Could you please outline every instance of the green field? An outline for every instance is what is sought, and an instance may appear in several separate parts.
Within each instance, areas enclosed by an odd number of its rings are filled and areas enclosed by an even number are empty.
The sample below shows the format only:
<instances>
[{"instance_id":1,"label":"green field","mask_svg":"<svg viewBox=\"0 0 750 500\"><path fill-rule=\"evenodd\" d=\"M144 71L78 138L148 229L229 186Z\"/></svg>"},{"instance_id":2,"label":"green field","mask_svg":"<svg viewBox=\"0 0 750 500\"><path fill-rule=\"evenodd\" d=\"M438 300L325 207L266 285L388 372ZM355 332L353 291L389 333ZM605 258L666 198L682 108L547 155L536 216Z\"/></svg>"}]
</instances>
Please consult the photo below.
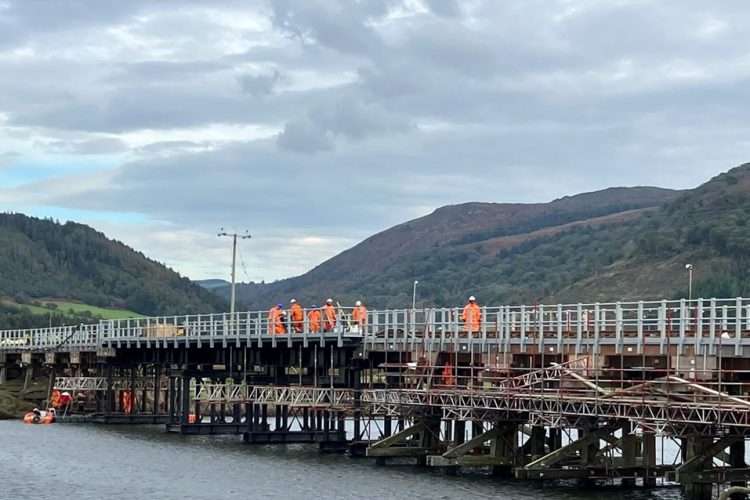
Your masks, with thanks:
<instances>
[{"instance_id":1,"label":"green field","mask_svg":"<svg viewBox=\"0 0 750 500\"><path fill-rule=\"evenodd\" d=\"M54 299L41 299L38 301L39 305L29 304L19 304L12 300L8 299L2 299L2 303L17 307L25 307L29 309L32 314L47 314L51 312L56 312L65 313L72 309L75 313L80 313L88 311L93 315L105 319L118 319L125 318L142 317L142 315L128 310L103 308L86 304ZM57 304L57 308L49 308L44 306L49 303Z\"/></svg>"}]
</instances>

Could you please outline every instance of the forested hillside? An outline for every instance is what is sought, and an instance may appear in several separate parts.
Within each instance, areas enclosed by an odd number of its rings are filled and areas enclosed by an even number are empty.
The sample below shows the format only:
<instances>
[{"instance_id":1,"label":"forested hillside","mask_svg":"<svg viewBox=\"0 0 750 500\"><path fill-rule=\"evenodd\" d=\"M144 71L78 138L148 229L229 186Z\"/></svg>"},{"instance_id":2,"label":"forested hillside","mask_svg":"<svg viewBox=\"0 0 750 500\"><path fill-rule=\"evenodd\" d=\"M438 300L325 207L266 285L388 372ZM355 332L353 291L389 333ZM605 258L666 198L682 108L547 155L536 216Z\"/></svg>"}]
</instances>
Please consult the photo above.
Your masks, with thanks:
<instances>
[{"instance_id":1,"label":"forested hillside","mask_svg":"<svg viewBox=\"0 0 750 500\"><path fill-rule=\"evenodd\" d=\"M419 280L418 303L450 306L463 303L469 294L477 295L482 303L489 304L547 301L596 301L669 298L687 296L687 263L694 264L694 297L750 295L748 260L750 253L750 163L729 171L690 191L677 192L652 188L618 188L568 197L546 204L499 204L475 203L441 208L427 216L395 227L370 238L299 277L262 285L241 285L237 294L248 308L262 308L293 296L307 304L332 296L347 304L360 297L373 307L405 307L411 303L412 281Z\"/></svg>"},{"instance_id":2,"label":"forested hillside","mask_svg":"<svg viewBox=\"0 0 750 500\"><path fill-rule=\"evenodd\" d=\"M37 299L52 298L73 300L96 306L126 309L145 315L208 312L225 310L226 302L168 268L119 242L111 240L88 226L70 222L63 224L17 214L0 214L0 296L5 297L6 303L0 313L0 320L9 325L28 324L28 318L23 318L17 307L10 307L7 303L27 304ZM71 318L58 318L67 311L61 311L43 321L73 321L81 318L79 313L68 314Z\"/></svg>"}]
</instances>

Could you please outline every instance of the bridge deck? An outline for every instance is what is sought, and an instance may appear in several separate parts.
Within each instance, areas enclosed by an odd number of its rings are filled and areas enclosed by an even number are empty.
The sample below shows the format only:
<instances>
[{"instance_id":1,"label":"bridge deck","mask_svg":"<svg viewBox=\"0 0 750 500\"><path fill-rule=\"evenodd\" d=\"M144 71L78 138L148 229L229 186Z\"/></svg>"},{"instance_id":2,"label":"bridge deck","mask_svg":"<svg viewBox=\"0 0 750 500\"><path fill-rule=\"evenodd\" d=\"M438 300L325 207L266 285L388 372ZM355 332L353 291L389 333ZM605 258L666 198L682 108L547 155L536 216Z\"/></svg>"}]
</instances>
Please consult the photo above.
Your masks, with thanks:
<instances>
[{"instance_id":1,"label":"bridge deck","mask_svg":"<svg viewBox=\"0 0 750 500\"><path fill-rule=\"evenodd\" d=\"M670 345L681 351L689 347L697 354L717 354L719 348L735 356L750 355L750 299L738 298L594 304L482 307L482 323L474 332L463 323L460 309L448 308L385 310L370 311L364 324L353 324L347 310L340 311L338 324L332 332L312 332L306 319L296 330L290 322L284 335L271 334L266 312L261 311L218 314L139 318L101 321L97 324L50 328L0 331L0 351L53 351L62 352L122 348L170 349L183 345L203 346L264 345L325 343L335 339L339 347L350 341L361 342L365 350L412 350L421 345L429 345L431 349L468 349L533 352L535 346L551 352L600 350L602 346L610 346L617 353L641 354L649 346L657 346L662 355Z\"/></svg>"}]
</instances>

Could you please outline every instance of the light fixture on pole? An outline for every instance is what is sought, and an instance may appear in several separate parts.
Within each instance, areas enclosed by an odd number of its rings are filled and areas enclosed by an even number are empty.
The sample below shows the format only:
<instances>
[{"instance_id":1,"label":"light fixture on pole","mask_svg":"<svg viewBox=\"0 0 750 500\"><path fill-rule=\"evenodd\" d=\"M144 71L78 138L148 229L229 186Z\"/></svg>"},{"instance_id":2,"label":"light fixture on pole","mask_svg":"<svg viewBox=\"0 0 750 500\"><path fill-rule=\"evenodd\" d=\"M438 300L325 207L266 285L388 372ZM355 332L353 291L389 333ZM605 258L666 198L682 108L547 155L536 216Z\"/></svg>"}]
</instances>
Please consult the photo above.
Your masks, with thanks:
<instances>
[{"instance_id":1,"label":"light fixture on pole","mask_svg":"<svg viewBox=\"0 0 750 500\"><path fill-rule=\"evenodd\" d=\"M689 291L688 300L691 301L692 299L692 285L693 265L691 264L686 264L684 269L688 270L689 280Z\"/></svg>"},{"instance_id":2,"label":"light fixture on pole","mask_svg":"<svg viewBox=\"0 0 750 500\"><path fill-rule=\"evenodd\" d=\"M238 238L243 239L249 239L251 236L246 229L245 234L238 235L237 233L229 233L225 232L223 226L218 234L219 237L225 236L232 237L233 241L232 260L231 285L230 306L230 317L233 317L235 311L236 287L236 282L235 278L236 274L236 262L237 240Z\"/></svg>"},{"instance_id":3,"label":"light fixture on pole","mask_svg":"<svg viewBox=\"0 0 750 500\"><path fill-rule=\"evenodd\" d=\"M416 289L417 285L419 282L418 280L414 280L413 284L412 309L415 309L416 307Z\"/></svg>"}]
</instances>

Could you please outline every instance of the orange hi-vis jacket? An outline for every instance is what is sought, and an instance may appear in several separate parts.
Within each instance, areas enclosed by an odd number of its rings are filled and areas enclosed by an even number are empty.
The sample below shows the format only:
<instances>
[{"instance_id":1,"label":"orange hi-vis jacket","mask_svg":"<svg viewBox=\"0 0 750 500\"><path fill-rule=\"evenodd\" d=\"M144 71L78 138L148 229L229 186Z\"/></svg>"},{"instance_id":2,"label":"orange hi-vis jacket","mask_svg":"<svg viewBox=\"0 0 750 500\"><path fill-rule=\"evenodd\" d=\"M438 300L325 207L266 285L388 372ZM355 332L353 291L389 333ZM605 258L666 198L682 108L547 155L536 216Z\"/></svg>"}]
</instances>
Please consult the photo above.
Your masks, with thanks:
<instances>
[{"instance_id":1,"label":"orange hi-vis jacket","mask_svg":"<svg viewBox=\"0 0 750 500\"><path fill-rule=\"evenodd\" d=\"M319 309L314 309L309 311L307 316L309 321L309 332L314 333L320 332L321 322L321 313Z\"/></svg>"},{"instance_id":2,"label":"orange hi-vis jacket","mask_svg":"<svg viewBox=\"0 0 750 500\"><path fill-rule=\"evenodd\" d=\"M442 374L442 383L445 385L451 386L455 385L455 380L453 372L453 367L450 362L446 362L443 369Z\"/></svg>"},{"instance_id":3,"label":"orange hi-vis jacket","mask_svg":"<svg viewBox=\"0 0 750 500\"><path fill-rule=\"evenodd\" d=\"M481 308L475 303L468 303L465 307L462 314L461 318L464 322L464 325L467 331L476 332L480 330L482 318Z\"/></svg>"},{"instance_id":4,"label":"orange hi-vis jacket","mask_svg":"<svg viewBox=\"0 0 750 500\"><path fill-rule=\"evenodd\" d=\"M268 316L268 325L269 333L278 334L285 334L285 328L283 322L283 310L278 307L279 306L275 306L270 309Z\"/></svg>"},{"instance_id":5,"label":"orange hi-vis jacket","mask_svg":"<svg viewBox=\"0 0 750 500\"><path fill-rule=\"evenodd\" d=\"M336 324L336 310L334 306L330 304L325 304L322 308L323 315L324 319L324 331L328 332L329 331L333 330Z\"/></svg>"},{"instance_id":6,"label":"orange hi-vis jacket","mask_svg":"<svg viewBox=\"0 0 750 500\"><path fill-rule=\"evenodd\" d=\"M366 327L368 309L364 305L358 306L360 307L355 307L352 314L353 320L362 327Z\"/></svg>"},{"instance_id":7,"label":"orange hi-vis jacket","mask_svg":"<svg viewBox=\"0 0 750 500\"><path fill-rule=\"evenodd\" d=\"M297 332L302 332L303 326L304 315L302 307L298 303L294 303L291 305L290 312L293 329Z\"/></svg>"}]
</instances>

